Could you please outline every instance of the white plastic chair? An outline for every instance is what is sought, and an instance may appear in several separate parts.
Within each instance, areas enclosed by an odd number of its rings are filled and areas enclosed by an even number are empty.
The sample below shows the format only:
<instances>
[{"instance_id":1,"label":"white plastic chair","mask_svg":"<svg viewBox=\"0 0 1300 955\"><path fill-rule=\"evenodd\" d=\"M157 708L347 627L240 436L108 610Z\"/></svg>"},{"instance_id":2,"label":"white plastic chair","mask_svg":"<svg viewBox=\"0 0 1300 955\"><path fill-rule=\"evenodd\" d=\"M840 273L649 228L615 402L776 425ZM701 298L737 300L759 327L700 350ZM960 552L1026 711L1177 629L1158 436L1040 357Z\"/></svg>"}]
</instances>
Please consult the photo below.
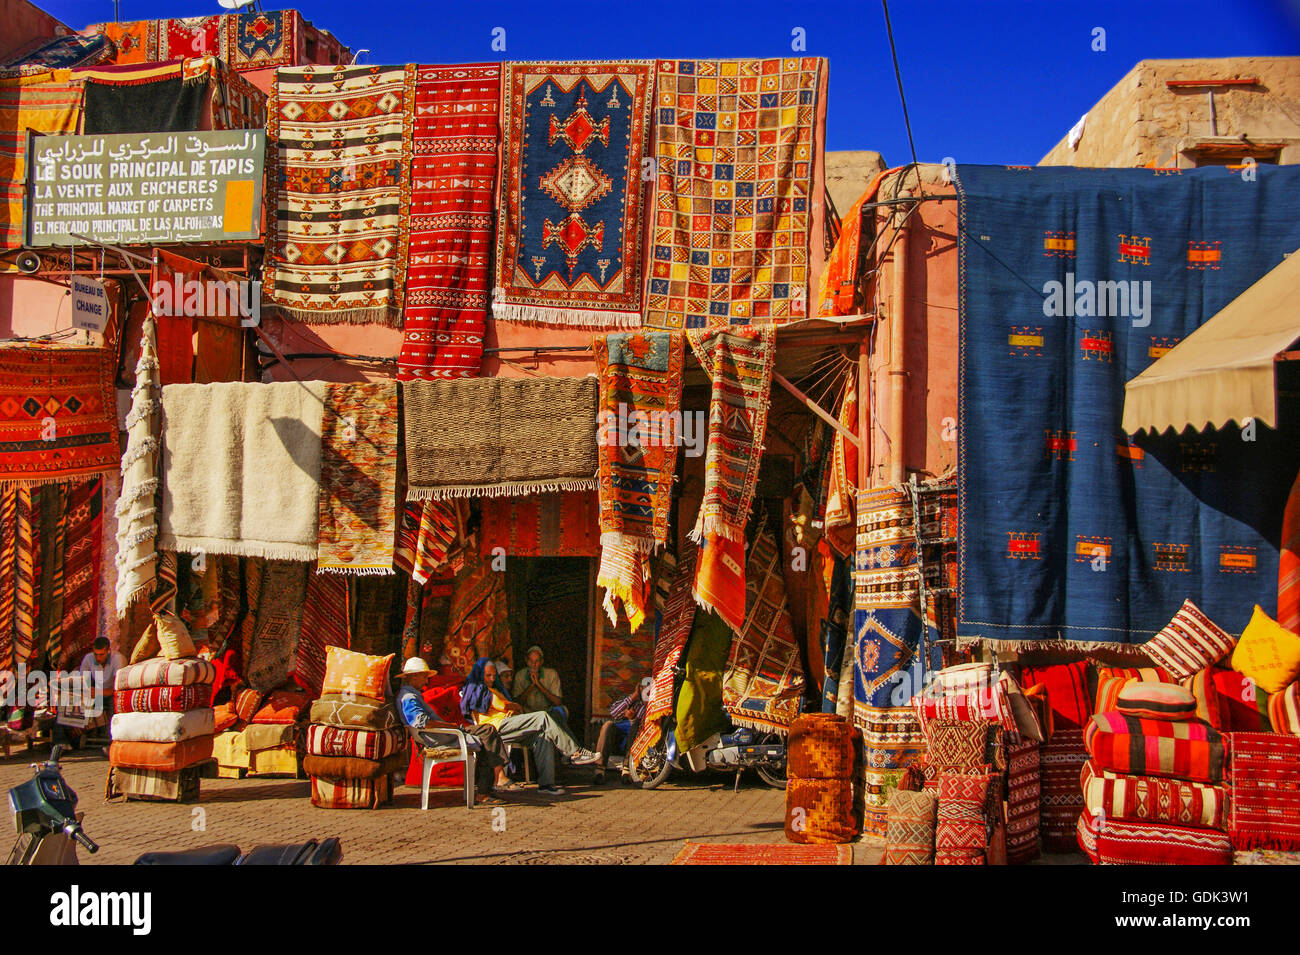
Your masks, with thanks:
<instances>
[{"instance_id":1,"label":"white plastic chair","mask_svg":"<svg viewBox=\"0 0 1300 955\"><path fill-rule=\"evenodd\" d=\"M434 765L460 762L464 764L466 807L470 810L475 804L476 788L475 775L477 752L482 746L478 739L460 728L447 724L429 724L424 727L412 731L423 755L421 810L427 810L431 775ZM447 739L450 745L435 745L438 738Z\"/></svg>"}]
</instances>

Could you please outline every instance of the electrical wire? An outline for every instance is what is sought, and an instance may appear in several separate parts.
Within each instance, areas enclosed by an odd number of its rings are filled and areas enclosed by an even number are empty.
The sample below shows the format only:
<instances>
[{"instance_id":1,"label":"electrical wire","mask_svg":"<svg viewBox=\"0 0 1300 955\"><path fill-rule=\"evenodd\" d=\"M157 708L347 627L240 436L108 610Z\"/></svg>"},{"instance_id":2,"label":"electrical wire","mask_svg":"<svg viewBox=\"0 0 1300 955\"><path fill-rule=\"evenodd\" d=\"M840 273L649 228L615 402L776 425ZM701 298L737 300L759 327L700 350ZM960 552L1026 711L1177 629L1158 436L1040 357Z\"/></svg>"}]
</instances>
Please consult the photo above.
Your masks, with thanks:
<instances>
[{"instance_id":1,"label":"electrical wire","mask_svg":"<svg viewBox=\"0 0 1300 955\"><path fill-rule=\"evenodd\" d=\"M905 125L909 142L913 167L917 166L918 162L901 76L887 0L882 0L882 4L894 69L900 97Z\"/></svg>"}]
</instances>

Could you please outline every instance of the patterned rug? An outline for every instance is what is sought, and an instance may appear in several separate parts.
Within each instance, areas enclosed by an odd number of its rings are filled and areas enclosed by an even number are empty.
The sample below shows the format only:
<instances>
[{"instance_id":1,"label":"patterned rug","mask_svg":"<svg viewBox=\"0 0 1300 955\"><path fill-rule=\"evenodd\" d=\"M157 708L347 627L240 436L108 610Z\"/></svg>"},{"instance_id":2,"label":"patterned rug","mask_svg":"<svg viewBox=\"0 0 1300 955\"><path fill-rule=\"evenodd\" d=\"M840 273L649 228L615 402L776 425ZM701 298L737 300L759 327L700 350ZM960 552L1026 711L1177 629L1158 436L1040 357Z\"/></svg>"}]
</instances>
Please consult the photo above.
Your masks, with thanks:
<instances>
[{"instance_id":1,"label":"patterned rug","mask_svg":"<svg viewBox=\"0 0 1300 955\"><path fill-rule=\"evenodd\" d=\"M112 41L116 51L113 62L119 65L153 62L159 59L159 30L160 20L121 22L97 24L88 29L102 34Z\"/></svg>"},{"instance_id":2,"label":"patterned rug","mask_svg":"<svg viewBox=\"0 0 1300 955\"><path fill-rule=\"evenodd\" d=\"M408 382L402 384L404 432L409 500L526 495L538 493L596 489L597 455L595 426L598 387L595 378L532 377L519 379L495 378Z\"/></svg>"},{"instance_id":3,"label":"patterned rug","mask_svg":"<svg viewBox=\"0 0 1300 955\"><path fill-rule=\"evenodd\" d=\"M0 67L0 74L28 75L53 70L68 69L111 61L115 53L114 45L103 35L87 36L74 34L39 40L35 45L16 55L10 55Z\"/></svg>"},{"instance_id":4,"label":"patterned rug","mask_svg":"<svg viewBox=\"0 0 1300 955\"><path fill-rule=\"evenodd\" d=\"M160 367L156 349L156 323L150 314L143 321L139 354L135 367L130 409L125 420L127 443L120 464L121 480L119 497L113 511L116 525L114 556L115 586L114 617L124 617L132 603L151 594L156 576L158 519L156 509L159 485L160 387Z\"/></svg>"},{"instance_id":5,"label":"patterned rug","mask_svg":"<svg viewBox=\"0 0 1300 955\"><path fill-rule=\"evenodd\" d=\"M14 529L14 562L12 612L12 641L14 665L32 662L37 649L39 616L41 605L41 573L43 554L40 526L41 502L46 488L20 488L4 490L6 497L12 494L14 503L5 510L12 515Z\"/></svg>"},{"instance_id":6,"label":"patterned rug","mask_svg":"<svg viewBox=\"0 0 1300 955\"><path fill-rule=\"evenodd\" d=\"M867 820L867 830L882 828L890 797L903 771L918 761L924 749L924 738L909 699L921 688L926 674L943 666L933 620L922 614L920 603L921 572L911 499L907 491L888 487L860 492L858 504L858 545L856 557L854 620L854 723L863 730L866 811L878 821ZM921 652L923 636L929 651L928 661Z\"/></svg>"},{"instance_id":7,"label":"patterned rug","mask_svg":"<svg viewBox=\"0 0 1300 955\"><path fill-rule=\"evenodd\" d=\"M41 563L39 576L40 595L37 622L37 637L38 659L43 659L49 667L58 664L62 658L62 631L64 584L64 561L67 539L68 507L68 484L54 484L42 488L40 508Z\"/></svg>"},{"instance_id":8,"label":"patterned rug","mask_svg":"<svg viewBox=\"0 0 1300 955\"><path fill-rule=\"evenodd\" d=\"M1270 733L1234 732L1231 736L1231 745L1227 770L1231 796L1229 821L1233 847L1237 849L1300 850L1300 737Z\"/></svg>"},{"instance_id":9,"label":"patterned rug","mask_svg":"<svg viewBox=\"0 0 1300 955\"><path fill-rule=\"evenodd\" d=\"M211 15L159 20L158 25L159 59L164 60L191 57L206 54L223 55L223 22L226 18L221 15Z\"/></svg>"},{"instance_id":10,"label":"patterned rug","mask_svg":"<svg viewBox=\"0 0 1300 955\"><path fill-rule=\"evenodd\" d=\"M688 548L681 561L671 573L655 643L652 668L653 683L640 730L629 747L627 760L631 763L638 762L649 748L659 741L661 734L661 718L673 714L675 670L681 660L692 630L696 609L692 594L696 557L696 550ZM667 557L662 562L665 576L669 572Z\"/></svg>"},{"instance_id":11,"label":"patterned rug","mask_svg":"<svg viewBox=\"0 0 1300 955\"><path fill-rule=\"evenodd\" d=\"M317 569L326 572L356 574L392 574L396 529L396 494L399 423L397 383L389 382L332 384L327 387L322 428L321 477L319 500L319 542Z\"/></svg>"},{"instance_id":12,"label":"patterned rug","mask_svg":"<svg viewBox=\"0 0 1300 955\"><path fill-rule=\"evenodd\" d=\"M408 249L412 124L415 105L415 67L354 66L281 69L268 107L268 183L276 186L268 201L266 257L263 274L264 296L287 318L320 324L371 323L400 327ZM327 150L315 148L322 138L331 145Z\"/></svg>"},{"instance_id":13,"label":"patterned rug","mask_svg":"<svg viewBox=\"0 0 1300 955\"><path fill-rule=\"evenodd\" d=\"M61 627L62 661L63 666L76 667L99 633L99 586L102 558L102 480L94 480L68 486L66 498L66 524L63 563L63 602Z\"/></svg>"},{"instance_id":14,"label":"patterned rug","mask_svg":"<svg viewBox=\"0 0 1300 955\"><path fill-rule=\"evenodd\" d=\"M745 620L732 643L723 682L723 705L735 724L759 730L786 733L802 708L804 677L797 640L794 634L787 599L780 548L765 520L750 550L746 571L747 609Z\"/></svg>"},{"instance_id":15,"label":"patterned rug","mask_svg":"<svg viewBox=\"0 0 1300 955\"><path fill-rule=\"evenodd\" d=\"M757 484L770 399L771 380L775 359L775 332L772 328L692 331L687 336L694 353L712 383L704 495L692 538L698 541L705 535L742 539Z\"/></svg>"},{"instance_id":16,"label":"patterned rug","mask_svg":"<svg viewBox=\"0 0 1300 955\"><path fill-rule=\"evenodd\" d=\"M642 679L652 674L656 644L654 615L647 615L641 625L632 631L625 622L617 627L604 626L598 627L594 639L593 660L596 671L591 686L590 715L595 722L607 717L612 705L637 690Z\"/></svg>"},{"instance_id":17,"label":"patterned rug","mask_svg":"<svg viewBox=\"0 0 1300 955\"><path fill-rule=\"evenodd\" d=\"M599 432L600 528L603 542L616 543L620 540L647 551L666 543L678 444L681 433L681 399L684 377L684 336L675 332L623 332L593 337L593 351L600 381Z\"/></svg>"},{"instance_id":18,"label":"patterned rug","mask_svg":"<svg viewBox=\"0 0 1300 955\"><path fill-rule=\"evenodd\" d=\"M518 497L502 497L486 498L481 501L481 549L484 556L492 556L495 551L508 556L535 557L598 556L600 552L598 495L588 490Z\"/></svg>"},{"instance_id":19,"label":"patterned rug","mask_svg":"<svg viewBox=\"0 0 1300 955\"><path fill-rule=\"evenodd\" d=\"M31 129L40 134L75 134L80 124L83 110L84 88L82 84L71 82L69 71L61 70L28 76L0 79L0 250L19 248L23 243L24 184L26 180L26 130ZM0 269L16 272L16 265L5 263Z\"/></svg>"},{"instance_id":20,"label":"patterned rug","mask_svg":"<svg viewBox=\"0 0 1300 955\"><path fill-rule=\"evenodd\" d=\"M327 646L350 648L349 620L349 587L346 577L309 572L293 672L294 681L317 697L321 692L325 676Z\"/></svg>"},{"instance_id":21,"label":"patterned rug","mask_svg":"<svg viewBox=\"0 0 1300 955\"><path fill-rule=\"evenodd\" d=\"M413 566L410 572L413 581L422 586L447 564L457 543L464 535L464 528L468 506L466 501L431 501L417 502L421 506L419 525L416 540Z\"/></svg>"},{"instance_id":22,"label":"patterned rug","mask_svg":"<svg viewBox=\"0 0 1300 955\"><path fill-rule=\"evenodd\" d=\"M1142 643L1168 623L1190 593L1203 613L1232 633L1244 627L1256 603L1268 608L1276 597L1279 520L1300 463L1300 444L1269 428L1243 442L1239 428L1126 437L1121 427L1126 383L1300 246L1300 221L1287 206L1300 187L1300 168L1263 168L1249 195L1240 192L1241 179L1222 170L1076 169L959 166L960 343L959 442L961 570L959 637L1005 642L1008 649L1090 649Z\"/></svg>"},{"instance_id":23,"label":"patterned rug","mask_svg":"<svg viewBox=\"0 0 1300 955\"><path fill-rule=\"evenodd\" d=\"M280 687L294 671L307 591L308 565L302 562L245 560L245 591L249 610L243 622L242 643L243 679L253 689L264 692Z\"/></svg>"},{"instance_id":24,"label":"patterned rug","mask_svg":"<svg viewBox=\"0 0 1300 955\"><path fill-rule=\"evenodd\" d=\"M271 12L248 12L223 16L226 44L223 56L233 69L241 71L258 70L293 65L297 56L300 22L300 15L296 10Z\"/></svg>"},{"instance_id":25,"label":"patterned rug","mask_svg":"<svg viewBox=\"0 0 1300 955\"><path fill-rule=\"evenodd\" d=\"M491 562L480 558L471 551L466 554L465 565L455 578L443 655L453 670L467 675L480 655L512 662L511 638L508 617L508 605L504 574L493 569Z\"/></svg>"},{"instance_id":26,"label":"patterned rug","mask_svg":"<svg viewBox=\"0 0 1300 955\"><path fill-rule=\"evenodd\" d=\"M34 484L90 478L118 469L120 458L114 379L115 356L107 349L27 345L0 348L0 484Z\"/></svg>"},{"instance_id":27,"label":"patterned rug","mask_svg":"<svg viewBox=\"0 0 1300 955\"><path fill-rule=\"evenodd\" d=\"M746 587L745 576L745 551L743 539L707 536L700 546L693 587L693 598L702 609L714 611L732 631L739 631L744 624Z\"/></svg>"},{"instance_id":28,"label":"patterned rug","mask_svg":"<svg viewBox=\"0 0 1300 955\"><path fill-rule=\"evenodd\" d=\"M410 244L405 293L404 338L398 360L398 379L475 376L480 370L488 300L492 218L499 137L498 111L500 64L471 64L458 66L419 66L416 75L413 142Z\"/></svg>"},{"instance_id":29,"label":"patterned rug","mask_svg":"<svg viewBox=\"0 0 1300 955\"><path fill-rule=\"evenodd\" d=\"M809 57L759 60L660 60L657 69L658 176L645 324L654 327L700 328L731 324L784 323L808 315L810 232L813 226L813 186L817 156L824 139L819 120L819 98L824 100L827 65L824 59Z\"/></svg>"},{"instance_id":30,"label":"patterned rug","mask_svg":"<svg viewBox=\"0 0 1300 955\"><path fill-rule=\"evenodd\" d=\"M640 170L647 151L653 63L641 62L516 63L505 65L503 176L497 233L497 274L492 313L497 320L596 327L641 325L642 280L640 270L644 191Z\"/></svg>"},{"instance_id":31,"label":"patterned rug","mask_svg":"<svg viewBox=\"0 0 1300 955\"><path fill-rule=\"evenodd\" d=\"M722 844L694 843L688 841L673 859L671 865L852 865L853 852L852 845L797 845L784 843L774 844Z\"/></svg>"}]
</instances>

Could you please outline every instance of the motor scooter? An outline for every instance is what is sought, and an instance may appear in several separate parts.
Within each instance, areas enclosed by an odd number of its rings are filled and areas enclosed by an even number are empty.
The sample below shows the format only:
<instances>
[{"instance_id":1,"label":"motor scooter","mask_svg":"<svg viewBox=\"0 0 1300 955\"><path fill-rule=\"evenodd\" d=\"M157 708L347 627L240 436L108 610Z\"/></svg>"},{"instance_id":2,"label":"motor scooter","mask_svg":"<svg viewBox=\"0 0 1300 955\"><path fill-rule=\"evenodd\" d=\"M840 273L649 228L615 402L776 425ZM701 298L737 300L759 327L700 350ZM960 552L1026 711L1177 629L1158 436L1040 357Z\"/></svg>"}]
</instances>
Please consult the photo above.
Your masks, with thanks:
<instances>
[{"instance_id":1,"label":"motor scooter","mask_svg":"<svg viewBox=\"0 0 1300 955\"><path fill-rule=\"evenodd\" d=\"M59 760L63 746L55 744L46 763L32 763L33 778L9 790L8 797L18 835L7 861L7 865L78 865L77 845L93 854L100 848L82 829L83 813L77 813L77 794L63 779ZM334 865L341 861L342 851L339 839L331 837L321 840L311 839L304 843L258 846L245 854L234 844L222 844L186 850L147 852L134 861L138 865Z\"/></svg>"},{"instance_id":2,"label":"motor scooter","mask_svg":"<svg viewBox=\"0 0 1300 955\"><path fill-rule=\"evenodd\" d=\"M783 790L787 785L786 769L787 753L786 741L778 734L762 733L742 727L723 733L714 734L685 753L678 752L671 719L666 717L660 740L648 749L638 761L628 764L627 770L630 777L644 789L654 789L663 783L672 771L700 773L712 770L735 772L733 790L738 789L741 775L746 768L753 768L766 785Z\"/></svg>"}]
</instances>

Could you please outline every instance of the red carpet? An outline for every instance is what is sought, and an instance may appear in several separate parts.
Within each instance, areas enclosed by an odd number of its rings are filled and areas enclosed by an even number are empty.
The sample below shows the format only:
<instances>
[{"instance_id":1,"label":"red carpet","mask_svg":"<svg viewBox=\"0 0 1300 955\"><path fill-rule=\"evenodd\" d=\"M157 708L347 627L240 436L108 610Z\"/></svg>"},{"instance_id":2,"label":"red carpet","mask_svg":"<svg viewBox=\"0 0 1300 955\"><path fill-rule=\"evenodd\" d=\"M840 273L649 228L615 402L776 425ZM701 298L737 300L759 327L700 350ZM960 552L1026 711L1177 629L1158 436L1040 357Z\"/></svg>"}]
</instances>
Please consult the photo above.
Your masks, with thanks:
<instances>
[{"instance_id":1,"label":"red carpet","mask_svg":"<svg viewBox=\"0 0 1300 955\"><path fill-rule=\"evenodd\" d=\"M852 846L846 845L749 844L720 844L696 843L688 841L674 858L671 865L850 865L852 861Z\"/></svg>"}]
</instances>

